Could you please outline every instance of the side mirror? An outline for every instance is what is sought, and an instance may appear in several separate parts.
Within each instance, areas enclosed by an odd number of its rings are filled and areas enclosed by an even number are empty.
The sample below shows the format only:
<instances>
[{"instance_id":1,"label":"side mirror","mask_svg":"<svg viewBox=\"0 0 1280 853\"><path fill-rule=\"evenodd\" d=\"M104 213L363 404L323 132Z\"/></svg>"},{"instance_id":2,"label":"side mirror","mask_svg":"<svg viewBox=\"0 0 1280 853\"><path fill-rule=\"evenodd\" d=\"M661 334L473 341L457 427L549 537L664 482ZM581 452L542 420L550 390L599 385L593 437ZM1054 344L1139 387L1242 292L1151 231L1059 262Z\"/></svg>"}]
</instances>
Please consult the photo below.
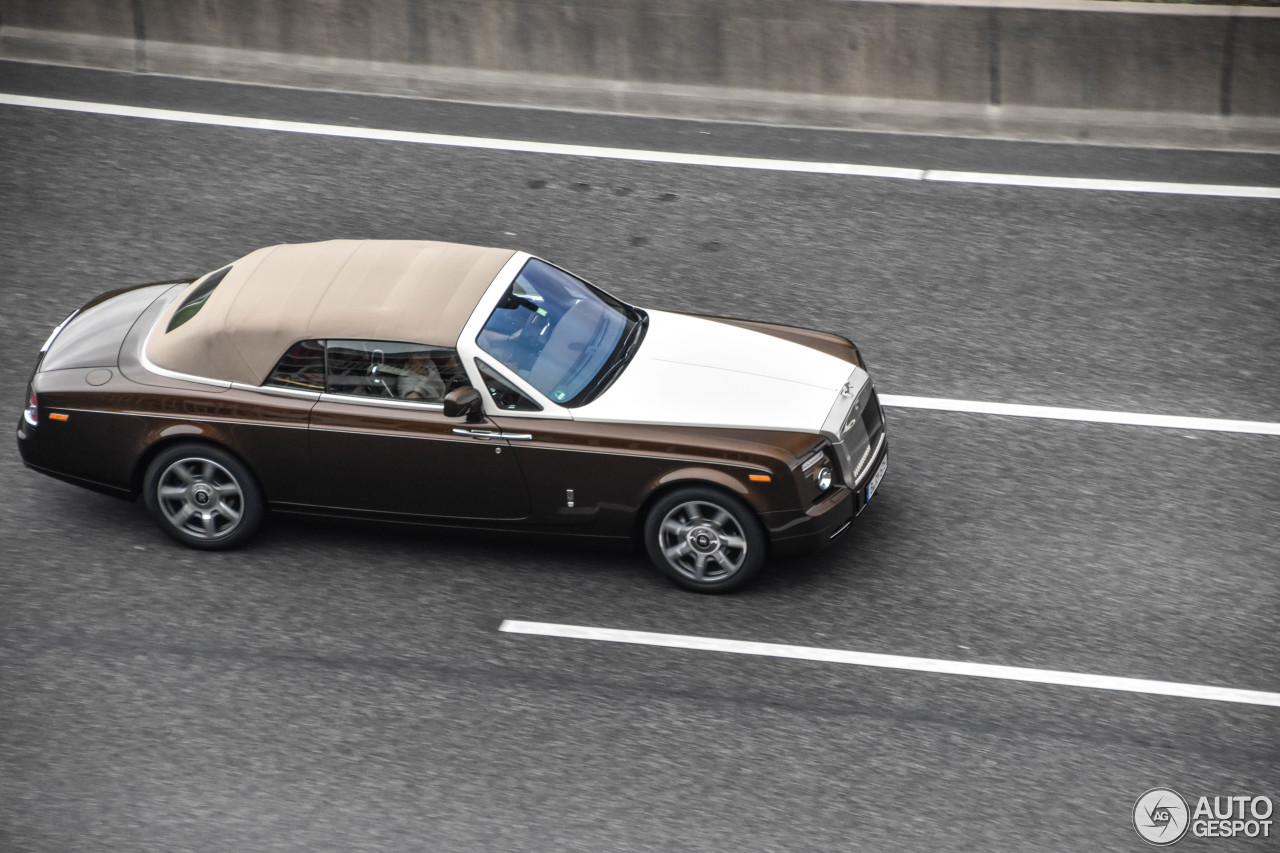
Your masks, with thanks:
<instances>
[{"instance_id":1,"label":"side mirror","mask_svg":"<svg viewBox=\"0 0 1280 853\"><path fill-rule=\"evenodd\" d=\"M479 391L472 386L464 386L455 389L446 394L443 400L443 414L447 417L460 417L466 415L466 423L478 423L483 421L483 414L482 399Z\"/></svg>"}]
</instances>

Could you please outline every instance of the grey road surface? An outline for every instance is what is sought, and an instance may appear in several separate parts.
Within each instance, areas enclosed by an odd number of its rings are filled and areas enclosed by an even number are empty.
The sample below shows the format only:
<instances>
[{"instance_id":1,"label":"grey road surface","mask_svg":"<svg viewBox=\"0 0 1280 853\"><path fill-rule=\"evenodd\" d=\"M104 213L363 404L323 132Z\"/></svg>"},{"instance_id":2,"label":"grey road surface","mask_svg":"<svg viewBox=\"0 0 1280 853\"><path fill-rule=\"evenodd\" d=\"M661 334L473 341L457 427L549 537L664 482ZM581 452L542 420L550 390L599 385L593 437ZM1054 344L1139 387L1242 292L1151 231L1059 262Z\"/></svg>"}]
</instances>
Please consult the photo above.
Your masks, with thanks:
<instances>
[{"instance_id":1,"label":"grey road surface","mask_svg":"<svg viewBox=\"0 0 1280 853\"><path fill-rule=\"evenodd\" d=\"M186 551L163 537L141 508L26 472L11 441L0 451L0 851L532 851L1143 850L1130 811L1144 790L1165 784L1187 795L1280 794L1280 709L837 665L501 634L502 619L525 619L1280 691L1280 438L891 409L891 469L879 495L848 536L817 557L781 560L750 590L720 598L681 593L627 548L275 517L249 547L220 555ZM426 238L518 247L544 256L641 305L773 320L834 330L859 342L884 393L1280 422L1280 201L928 184L439 148L0 107L0 390L15 424L36 349L53 326L88 297L123 284L202 273L265 244L339 237ZM0 91L364 126L725 154L1088 177L1279 185L1278 156L1003 143L619 118L248 87L0 63ZM1277 849L1270 841L1183 839L1178 850Z\"/></svg>"}]
</instances>

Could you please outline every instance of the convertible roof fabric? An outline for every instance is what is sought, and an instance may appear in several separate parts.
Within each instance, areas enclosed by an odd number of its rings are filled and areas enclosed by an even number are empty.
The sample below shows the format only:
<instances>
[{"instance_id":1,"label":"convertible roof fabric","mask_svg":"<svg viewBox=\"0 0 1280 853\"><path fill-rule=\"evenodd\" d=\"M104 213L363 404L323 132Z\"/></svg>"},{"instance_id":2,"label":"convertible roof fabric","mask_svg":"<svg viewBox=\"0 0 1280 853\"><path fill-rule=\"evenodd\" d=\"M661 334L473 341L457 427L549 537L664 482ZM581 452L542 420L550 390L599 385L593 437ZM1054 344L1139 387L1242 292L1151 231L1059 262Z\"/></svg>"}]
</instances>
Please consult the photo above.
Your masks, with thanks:
<instances>
[{"instance_id":1,"label":"convertible roof fabric","mask_svg":"<svg viewBox=\"0 0 1280 853\"><path fill-rule=\"evenodd\" d=\"M172 331L165 331L172 317L198 282L194 283L163 312L151 334L146 354L155 365L186 374L254 385L262 383L285 351L297 341L328 338L393 341L453 347L480 298L515 251L430 241L333 240L319 243L281 245L260 249L234 262L230 271L195 315Z\"/></svg>"}]
</instances>

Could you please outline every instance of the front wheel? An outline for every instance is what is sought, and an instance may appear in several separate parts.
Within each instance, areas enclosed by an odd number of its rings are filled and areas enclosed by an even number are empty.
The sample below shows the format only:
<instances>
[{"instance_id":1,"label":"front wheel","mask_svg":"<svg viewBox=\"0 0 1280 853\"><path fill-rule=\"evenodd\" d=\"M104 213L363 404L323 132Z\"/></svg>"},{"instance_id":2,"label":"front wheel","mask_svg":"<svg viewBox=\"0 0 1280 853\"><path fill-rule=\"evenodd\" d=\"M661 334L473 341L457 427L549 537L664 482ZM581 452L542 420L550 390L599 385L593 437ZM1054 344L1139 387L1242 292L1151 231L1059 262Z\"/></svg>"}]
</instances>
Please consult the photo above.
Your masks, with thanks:
<instances>
[{"instance_id":1,"label":"front wheel","mask_svg":"<svg viewBox=\"0 0 1280 853\"><path fill-rule=\"evenodd\" d=\"M760 568L765 558L766 540L763 529L750 507L737 498L715 489L703 487L684 487L670 493L653 505L646 519L643 538L649 557L656 567L678 584L690 590L707 593L723 593L742 587Z\"/></svg>"},{"instance_id":2,"label":"front wheel","mask_svg":"<svg viewBox=\"0 0 1280 853\"><path fill-rule=\"evenodd\" d=\"M149 464L144 480L144 499L162 530L181 543L197 549L220 550L234 547L249 537L259 525L264 514L264 503L260 490L248 469L231 454L215 446L197 443L183 443L164 450Z\"/></svg>"}]
</instances>

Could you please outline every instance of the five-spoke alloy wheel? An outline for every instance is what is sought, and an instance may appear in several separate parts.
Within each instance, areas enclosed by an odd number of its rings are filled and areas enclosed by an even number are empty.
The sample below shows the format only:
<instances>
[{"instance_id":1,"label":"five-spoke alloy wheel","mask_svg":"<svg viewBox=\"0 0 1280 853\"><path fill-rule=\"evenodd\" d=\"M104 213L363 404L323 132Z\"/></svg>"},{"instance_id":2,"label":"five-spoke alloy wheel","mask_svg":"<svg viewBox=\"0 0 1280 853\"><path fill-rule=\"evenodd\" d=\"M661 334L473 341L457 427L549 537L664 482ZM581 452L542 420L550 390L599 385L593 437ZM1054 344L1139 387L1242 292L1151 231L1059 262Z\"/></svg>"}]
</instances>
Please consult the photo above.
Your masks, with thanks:
<instances>
[{"instance_id":1,"label":"five-spoke alloy wheel","mask_svg":"<svg viewBox=\"0 0 1280 853\"><path fill-rule=\"evenodd\" d=\"M675 490L662 498L652 507L646 521L644 539L649 556L656 566L681 586L700 592L726 592L739 587L758 571L764 560L765 538L761 525L750 508L737 498L713 488L689 487Z\"/></svg>"},{"instance_id":2,"label":"five-spoke alloy wheel","mask_svg":"<svg viewBox=\"0 0 1280 853\"><path fill-rule=\"evenodd\" d=\"M263 517L263 502L259 488L247 468L232 455L212 445L185 443L165 449L150 463L145 476L144 493L146 503L163 530L179 542L199 549L216 550L234 547L254 532Z\"/></svg>"}]
</instances>

